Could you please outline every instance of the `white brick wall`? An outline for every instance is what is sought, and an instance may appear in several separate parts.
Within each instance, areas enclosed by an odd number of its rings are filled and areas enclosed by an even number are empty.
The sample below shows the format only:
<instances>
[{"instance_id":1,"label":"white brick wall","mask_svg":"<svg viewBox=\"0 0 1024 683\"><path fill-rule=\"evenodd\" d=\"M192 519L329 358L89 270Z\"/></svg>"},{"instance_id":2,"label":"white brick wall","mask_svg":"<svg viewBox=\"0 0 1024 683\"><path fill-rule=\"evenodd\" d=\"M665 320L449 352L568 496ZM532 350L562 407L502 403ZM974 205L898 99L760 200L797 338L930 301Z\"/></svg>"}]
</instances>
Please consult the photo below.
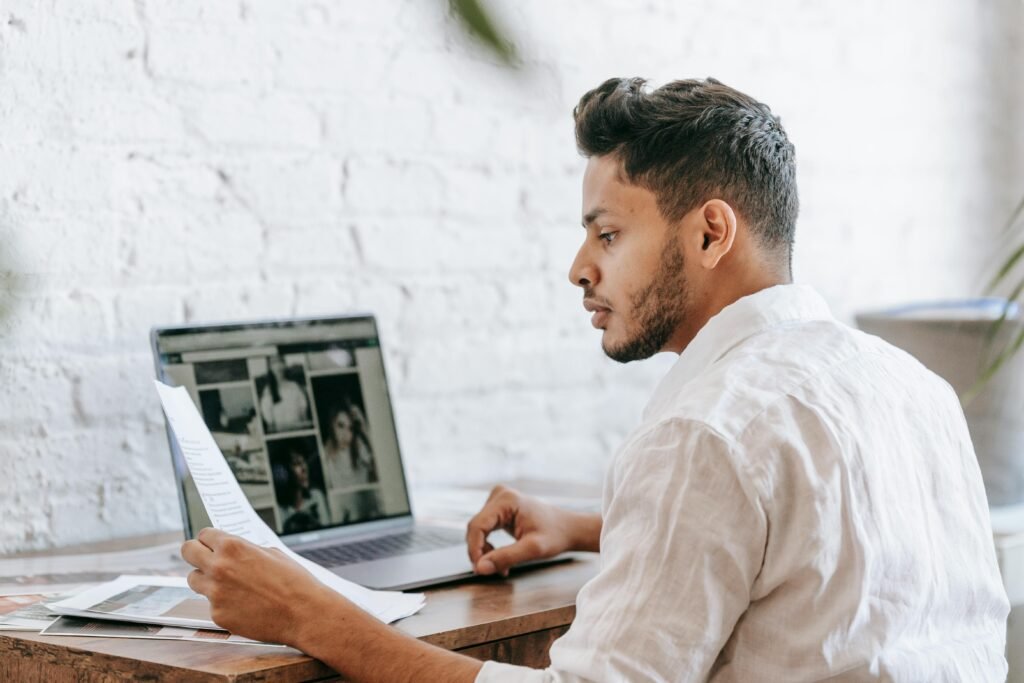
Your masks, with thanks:
<instances>
[{"instance_id":1,"label":"white brick wall","mask_svg":"<svg viewBox=\"0 0 1024 683\"><path fill-rule=\"evenodd\" d=\"M974 292L993 245L993 226L1024 188L1024 99L1020 87L1024 7L1018 0L972 3L819 2L516 2L500 6L528 64L525 74L509 74L464 40L439 1L388 0L356 6L337 0L134 0L0 0L0 304L8 311L0 326L0 553L170 528L179 520L161 415L152 388L147 333L151 324L373 309L381 318L405 458L414 484L536 475L596 480L670 358L620 368L604 358L565 274L578 240L580 161L573 146L570 111L580 94L610 75L647 75L656 81L712 74L763 99L782 115L798 150L803 211L798 233L796 276L821 288L842 318L861 307Z\"/></svg>"}]
</instances>

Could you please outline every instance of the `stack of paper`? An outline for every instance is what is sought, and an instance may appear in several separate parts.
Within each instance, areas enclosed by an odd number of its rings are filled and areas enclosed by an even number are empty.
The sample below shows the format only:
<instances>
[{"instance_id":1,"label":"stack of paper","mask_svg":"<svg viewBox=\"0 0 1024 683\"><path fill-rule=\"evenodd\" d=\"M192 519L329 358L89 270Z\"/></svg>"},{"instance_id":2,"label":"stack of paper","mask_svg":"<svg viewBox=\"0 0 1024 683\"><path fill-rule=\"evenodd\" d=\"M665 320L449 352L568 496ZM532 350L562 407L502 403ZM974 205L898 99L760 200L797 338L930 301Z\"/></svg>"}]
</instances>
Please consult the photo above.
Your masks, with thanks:
<instances>
[{"instance_id":1,"label":"stack of paper","mask_svg":"<svg viewBox=\"0 0 1024 683\"><path fill-rule=\"evenodd\" d=\"M209 600L191 590L184 577L140 576L124 575L113 581L89 588L46 606L53 612L64 616L45 625L44 635L66 635L215 641L220 642L253 643L257 641L229 634L211 620Z\"/></svg>"},{"instance_id":2,"label":"stack of paper","mask_svg":"<svg viewBox=\"0 0 1024 683\"><path fill-rule=\"evenodd\" d=\"M186 390L182 387L175 388L156 382L163 408L210 519L215 527L266 548L276 548L308 570L313 576L383 622L388 623L415 613L421 609L425 601L423 594L409 594L391 591L374 591L345 580L326 569L296 554L284 544L257 514L242 491L199 412Z\"/></svg>"},{"instance_id":3,"label":"stack of paper","mask_svg":"<svg viewBox=\"0 0 1024 683\"><path fill-rule=\"evenodd\" d=\"M57 593L43 593L41 594L25 594L0 597L0 631L39 631L50 625L57 618L46 606L45 601L55 601L61 599L65 595Z\"/></svg>"},{"instance_id":4,"label":"stack of paper","mask_svg":"<svg viewBox=\"0 0 1024 683\"><path fill-rule=\"evenodd\" d=\"M95 619L102 619L200 629L216 629L220 628L211 620L209 603L204 597L192 591L183 577L135 576L127 575L110 582L94 586L49 606L51 610L57 614Z\"/></svg>"},{"instance_id":5,"label":"stack of paper","mask_svg":"<svg viewBox=\"0 0 1024 683\"><path fill-rule=\"evenodd\" d=\"M234 635L220 629L196 629L137 623L107 621L61 616L43 631L43 635L54 636L67 636L117 638L132 638L244 644L277 647L285 647L279 644L265 643Z\"/></svg>"}]
</instances>

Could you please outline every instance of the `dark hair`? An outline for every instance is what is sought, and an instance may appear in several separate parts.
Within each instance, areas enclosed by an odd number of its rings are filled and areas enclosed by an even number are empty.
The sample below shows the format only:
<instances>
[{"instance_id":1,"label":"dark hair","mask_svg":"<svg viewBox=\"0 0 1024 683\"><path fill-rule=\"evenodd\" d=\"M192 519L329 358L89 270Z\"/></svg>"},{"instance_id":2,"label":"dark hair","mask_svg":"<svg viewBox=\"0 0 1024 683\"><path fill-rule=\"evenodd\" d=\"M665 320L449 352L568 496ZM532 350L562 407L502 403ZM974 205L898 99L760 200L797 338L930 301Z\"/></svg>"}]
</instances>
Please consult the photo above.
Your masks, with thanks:
<instances>
[{"instance_id":1,"label":"dark hair","mask_svg":"<svg viewBox=\"0 0 1024 683\"><path fill-rule=\"evenodd\" d=\"M272 403L276 404L281 402L281 397L277 379L270 366L271 361L268 356L267 367L267 387L271 393Z\"/></svg>"},{"instance_id":2,"label":"dark hair","mask_svg":"<svg viewBox=\"0 0 1024 683\"><path fill-rule=\"evenodd\" d=\"M367 453L371 455L369 477L371 481L376 481L376 473L375 464L372 460L373 450L368 437L364 430L365 425L354 416L353 412L357 409L351 398L347 396L340 402L333 405L328 412L325 446L329 445L332 449L337 449L339 445L336 440L334 432L335 421L339 415L344 415L349 419L350 429L352 433L352 440L348 446L351 469L356 470L364 465L360 462L360 442Z\"/></svg>"},{"instance_id":3,"label":"dark hair","mask_svg":"<svg viewBox=\"0 0 1024 683\"><path fill-rule=\"evenodd\" d=\"M305 488L301 487L292 470L292 461L297 455L309 468L309 459L303 448L297 444L286 444L285 448L278 450L274 455L273 472L276 496L280 505L293 505L299 493L306 495L312 487L312 480Z\"/></svg>"},{"instance_id":4,"label":"dark hair","mask_svg":"<svg viewBox=\"0 0 1024 683\"><path fill-rule=\"evenodd\" d=\"M674 81L652 91L645 91L645 78L612 78L584 95L573 112L578 150L586 156L614 155L620 157L626 179L655 193L662 216L673 222L711 198L726 200L747 223L764 247L783 256L789 264L799 206L795 174L795 151L778 119L768 106L712 78Z\"/></svg>"}]
</instances>

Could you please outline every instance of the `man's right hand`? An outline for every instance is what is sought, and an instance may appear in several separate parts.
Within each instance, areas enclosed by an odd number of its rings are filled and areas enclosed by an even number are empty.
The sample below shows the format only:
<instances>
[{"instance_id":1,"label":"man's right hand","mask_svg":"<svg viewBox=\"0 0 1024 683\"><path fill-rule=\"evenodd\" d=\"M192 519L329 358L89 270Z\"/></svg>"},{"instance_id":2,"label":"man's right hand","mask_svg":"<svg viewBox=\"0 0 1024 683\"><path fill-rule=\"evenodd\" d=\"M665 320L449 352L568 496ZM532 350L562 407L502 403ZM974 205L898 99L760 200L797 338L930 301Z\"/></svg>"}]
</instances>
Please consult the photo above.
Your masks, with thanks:
<instances>
[{"instance_id":1,"label":"man's right hand","mask_svg":"<svg viewBox=\"0 0 1024 683\"><path fill-rule=\"evenodd\" d=\"M570 550L598 551L601 526L601 515L578 513L553 506L509 488L499 485L492 490L486 503L468 524L466 537L469 556L476 572L482 575L498 573L507 575L509 569L514 565L532 560L548 558ZM496 549L487 541L488 534L497 529L504 529L516 539L513 544Z\"/></svg>"}]
</instances>

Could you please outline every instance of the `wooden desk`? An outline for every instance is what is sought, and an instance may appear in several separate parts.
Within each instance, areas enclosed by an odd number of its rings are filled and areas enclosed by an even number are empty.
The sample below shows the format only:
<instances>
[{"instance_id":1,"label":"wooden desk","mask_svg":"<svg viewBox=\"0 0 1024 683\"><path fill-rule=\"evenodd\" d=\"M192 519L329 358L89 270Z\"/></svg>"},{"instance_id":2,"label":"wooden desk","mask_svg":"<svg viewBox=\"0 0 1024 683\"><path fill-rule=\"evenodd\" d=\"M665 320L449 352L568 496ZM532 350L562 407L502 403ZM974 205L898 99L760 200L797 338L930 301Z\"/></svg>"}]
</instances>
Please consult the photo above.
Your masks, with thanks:
<instances>
[{"instance_id":1,"label":"wooden desk","mask_svg":"<svg viewBox=\"0 0 1024 683\"><path fill-rule=\"evenodd\" d=\"M30 633L0 632L0 681L88 681L92 683L132 680L187 681L191 682L302 681L340 680L329 667L294 650L246 645L82 637L48 637ZM417 614L396 623L396 628L424 641L471 656L538 667L547 666L549 645L567 630L575 615L575 597L580 587L597 572L597 555L577 552L571 562L514 574L511 579L481 579L426 591L427 605ZM158 537L149 537L149 543L159 542Z\"/></svg>"}]
</instances>

